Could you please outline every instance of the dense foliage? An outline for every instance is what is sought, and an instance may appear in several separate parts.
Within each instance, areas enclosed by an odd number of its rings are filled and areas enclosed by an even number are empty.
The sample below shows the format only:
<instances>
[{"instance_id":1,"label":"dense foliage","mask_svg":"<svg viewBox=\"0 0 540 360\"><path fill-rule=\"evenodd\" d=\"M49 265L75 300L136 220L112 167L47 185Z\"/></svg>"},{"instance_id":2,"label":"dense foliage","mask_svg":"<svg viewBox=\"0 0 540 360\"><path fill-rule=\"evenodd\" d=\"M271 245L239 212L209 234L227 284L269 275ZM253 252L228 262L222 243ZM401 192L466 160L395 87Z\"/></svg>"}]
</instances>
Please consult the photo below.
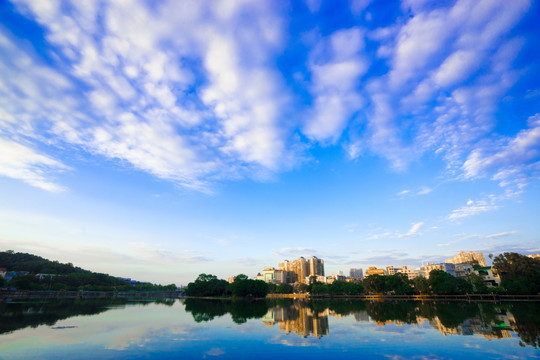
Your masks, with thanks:
<instances>
[{"instance_id":1,"label":"dense foliage","mask_svg":"<svg viewBox=\"0 0 540 360\"><path fill-rule=\"evenodd\" d=\"M515 253L506 253L496 256L493 260L493 267L497 272L501 278L501 286L507 290L510 294L536 294L540 293L540 259L536 259Z\"/></svg>"},{"instance_id":2,"label":"dense foliage","mask_svg":"<svg viewBox=\"0 0 540 360\"><path fill-rule=\"evenodd\" d=\"M230 284L226 281L218 278L214 275L204 273L199 275L195 281L188 284L185 290L187 296L209 297L224 296L245 297L265 297L269 291L269 286L264 281L258 280L252 280L243 274L236 276L234 282Z\"/></svg>"},{"instance_id":3,"label":"dense foliage","mask_svg":"<svg viewBox=\"0 0 540 360\"><path fill-rule=\"evenodd\" d=\"M81 273L88 272L78 267L74 267L71 263L64 264L57 261L51 261L35 255L24 253L17 253L11 250L0 252L0 267L6 268L7 271L27 271L34 274L64 274Z\"/></svg>"},{"instance_id":4,"label":"dense foliage","mask_svg":"<svg viewBox=\"0 0 540 360\"><path fill-rule=\"evenodd\" d=\"M216 278L217 276L203 273L199 275L197 279L194 282L190 282L185 289L186 295L191 296L224 296L228 286L228 282L224 280Z\"/></svg>"},{"instance_id":5,"label":"dense foliage","mask_svg":"<svg viewBox=\"0 0 540 360\"><path fill-rule=\"evenodd\" d=\"M429 278L429 282L432 292L437 295L442 294L461 294L472 293L473 289L471 284L466 280L461 278L457 278L447 273L442 270L431 270Z\"/></svg>"},{"instance_id":6,"label":"dense foliage","mask_svg":"<svg viewBox=\"0 0 540 360\"><path fill-rule=\"evenodd\" d=\"M359 282L351 282L341 281L337 280L330 284L326 284L316 283L309 285L306 290L313 295L320 295L325 294L341 296L346 295L358 295L363 293L363 285Z\"/></svg>"},{"instance_id":7,"label":"dense foliage","mask_svg":"<svg viewBox=\"0 0 540 360\"><path fill-rule=\"evenodd\" d=\"M22 253L16 253L12 251L5 252L0 252L0 267L6 268L7 271L25 271L30 273L26 275L19 275L14 277L5 285L5 279L0 280L0 286L8 285L9 287L24 290L65 290L69 291L82 290L113 291L172 291L177 289L174 284L164 286L147 283L140 283L132 284L122 279L111 276L107 274L93 272L76 267L69 263L65 264L55 261L51 261L38 256ZM35 276L38 274L45 274L47 275Z\"/></svg>"}]
</instances>

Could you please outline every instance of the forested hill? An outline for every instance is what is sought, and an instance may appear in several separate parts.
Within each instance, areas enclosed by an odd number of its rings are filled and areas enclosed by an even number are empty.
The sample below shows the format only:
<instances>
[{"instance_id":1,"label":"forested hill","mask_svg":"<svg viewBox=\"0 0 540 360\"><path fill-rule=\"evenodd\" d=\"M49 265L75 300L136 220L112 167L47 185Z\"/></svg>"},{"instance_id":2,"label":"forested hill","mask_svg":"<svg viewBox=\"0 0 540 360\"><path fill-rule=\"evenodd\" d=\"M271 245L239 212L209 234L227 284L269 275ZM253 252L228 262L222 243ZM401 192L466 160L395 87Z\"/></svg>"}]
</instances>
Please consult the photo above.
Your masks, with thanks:
<instances>
[{"instance_id":1,"label":"forested hill","mask_svg":"<svg viewBox=\"0 0 540 360\"><path fill-rule=\"evenodd\" d=\"M5 279L0 276L0 288L7 284L10 288L26 290L89 290L112 291L159 291L163 290L168 291L172 291L176 290L176 286L172 284L164 286L117 278L107 274L97 273L74 266L70 263L64 264L57 261L51 261L35 255L24 253L16 253L13 251L9 250L0 252L0 268L4 268L9 272L22 272L17 274L11 275ZM35 276L38 274L46 274L51 276Z\"/></svg>"},{"instance_id":2,"label":"forested hill","mask_svg":"<svg viewBox=\"0 0 540 360\"><path fill-rule=\"evenodd\" d=\"M79 268L70 263L64 264L57 261L51 261L35 255L24 253L15 252L11 250L0 252L0 268L6 268L7 271L27 271L34 274L61 274L84 273L90 272L90 271Z\"/></svg>"}]
</instances>

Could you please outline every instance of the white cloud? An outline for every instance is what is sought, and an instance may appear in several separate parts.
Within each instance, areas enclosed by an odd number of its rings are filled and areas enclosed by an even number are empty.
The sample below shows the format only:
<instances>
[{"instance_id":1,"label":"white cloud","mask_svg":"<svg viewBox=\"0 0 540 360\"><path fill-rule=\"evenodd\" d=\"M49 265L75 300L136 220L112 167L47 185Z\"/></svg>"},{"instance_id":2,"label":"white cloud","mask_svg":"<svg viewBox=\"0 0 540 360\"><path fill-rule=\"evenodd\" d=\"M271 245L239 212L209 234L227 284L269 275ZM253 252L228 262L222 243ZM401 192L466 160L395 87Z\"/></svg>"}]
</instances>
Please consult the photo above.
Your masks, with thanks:
<instances>
[{"instance_id":1,"label":"white cloud","mask_svg":"<svg viewBox=\"0 0 540 360\"><path fill-rule=\"evenodd\" d=\"M399 192L398 195L401 196L405 195L411 192L409 191L411 190L403 190Z\"/></svg>"},{"instance_id":2,"label":"white cloud","mask_svg":"<svg viewBox=\"0 0 540 360\"><path fill-rule=\"evenodd\" d=\"M418 191L417 195L426 195L432 192L434 190L428 187L425 186L423 187Z\"/></svg>"},{"instance_id":3,"label":"white cloud","mask_svg":"<svg viewBox=\"0 0 540 360\"><path fill-rule=\"evenodd\" d=\"M412 223L411 227L407 233L402 233L397 231L391 232L388 231L383 233L375 234L369 236L367 240L377 240L387 238L403 238L414 237L418 235L421 229L424 225L424 223L422 222L418 222L416 223Z\"/></svg>"},{"instance_id":4,"label":"white cloud","mask_svg":"<svg viewBox=\"0 0 540 360\"><path fill-rule=\"evenodd\" d=\"M482 200L476 201L468 200L467 204L464 206L454 210L451 213L448 217L451 220L455 220L475 215L486 212L495 210L499 208L499 206L495 204L493 200L488 202L489 201Z\"/></svg>"},{"instance_id":5,"label":"white cloud","mask_svg":"<svg viewBox=\"0 0 540 360\"><path fill-rule=\"evenodd\" d=\"M413 223L409 231L405 234L399 234L398 237L411 237L416 236L424 224L423 222L419 222L417 223Z\"/></svg>"},{"instance_id":6,"label":"white cloud","mask_svg":"<svg viewBox=\"0 0 540 360\"><path fill-rule=\"evenodd\" d=\"M279 75L272 65L282 46L282 22L271 3L218 1L211 6L195 1L176 2L166 1L153 5L151 11L144 2L115 2L101 4L78 1L68 6L56 1L35 2L20 0L16 7L26 15L37 20L44 29L52 51L62 54L68 61L55 57L57 71L43 64L39 57L0 33L0 71L14 75L8 80L1 79L0 125L8 123L11 132L37 138L43 135L35 131L36 124L46 124L47 135L65 143L113 159L124 161L135 168L188 187L204 190L208 188L208 180L225 177L258 176L266 172L280 171L296 162L294 152L288 148L289 124L279 123L288 96ZM76 92L74 83L83 84L84 93Z\"/></svg>"},{"instance_id":7,"label":"white cloud","mask_svg":"<svg viewBox=\"0 0 540 360\"><path fill-rule=\"evenodd\" d=\"M472 178L480 176L484 176L490 171L495 171L493 178L500 181L501 186L505 186L511 184L517 184L520 188L527 182L527 174L536 173L540 159L540 114L536 114L528 119L528 129L521 130L514 138L508 138L496 143L488 141L482 144L472 151L467 160L463 165L464 172L467 177Z\"/></svg>"},{"instance_id":8,"label":"white cloud","mask_svg":"<svg viewBox=\"0 0 540 360\"><path fill-rule=\"evenodd\" d=\"M507 231L509 232L504 232L487 235L485 237L489 239L496 238L506 237L517 234L517 231Z\"/></svg>"},{"instance_id":9,"label":"white cloud","mask_svg":"<svg viewBox=\"0 0 540 360\"><path fill-rule=\"evenodd\" d=\"M25 43L9 37L5 29L0 32L0 71L12 75L0 80L0 125L10 134L98 154L184 186L205 190L214 179L263 176L289 168L299 161L306 146L295 133L299 129L312 143L335 144L347 130L346 148L351 159L367 153L385 157L395 170L405 170L412 161L420 160L425 152L434 151L447 161L449 172L463 171L470 178L490 172L504 186L513 182L520 189L539 168L537 123L510 140L493 133L498 102L523 74L513 69L513 62L526 42L510 32L531 6L528 0L505 2L459 0L449 5L410 1L401 6L407 16L386 28L369 31L358 26L339 30L321 38L317 29L307 32L305 65L304 73L306 96L302 116L290 116L294 98L276 64L287 48L287 19L275 3L219 0L210 5L199 1L163 1L151 6L143 2L74 2L18 0L17 9L42 25L49 47L48 64ZM349 3L353 15L363 14L371 1L354 0ZM368 74L370 51L380 56L375 72ZM306 1L309 11L318 12L320 1ZM501 144L507 148L496 153L488 150ZM493 141L483 144L478 140L492 135ZM366 49L365 37L372 41ZM427 194L427 188L416 194Z\"/></svg>"},{"instance_id":10,"label":"white cloud","mask_svg":"<svg viewBox=\"0 0 540 360\"><path fill-rule=\"evenodd\" d=\"M390 68L387 74L371 80L367 89L369 102L366 111L367 125L359 128L368 130L361 134L353 134L351 149L363 148L361 144L366 144L372 152L388 159L394 169L403 170L413 161L418 160L425 151L435 151L446 159L450 171L457 171L467 155L481 139L492 134L495 112L502 97L518 78L519 74L512 69L513 62L523 45L523 40L507 35L529 9L530 2L525 0L510 4L500 2L460 0L449 6L427 6L422 2L409 3L405 7L411 16L403 25L397 24L371 32L368 37L380 42L379 55L388 59Z\"/></svg>"},{"instance_id":11,"label":"white cloud","mask_svg":"<svg viewBox=\"0 0 540 360\"><path fill-rule=\"evenodd\" d=\"M57 184L49 179L48 172L59 171L68 169L68 167L60 162L29 147L19 143L0 137L0 166L0 175L21 180L33 186L49 191L56 192L66 190L63 186Z\"/></svg>"},{"instance_id":12,"label":"white cloud","mask_svg":"<svg viewBox=\"0 0 540 360\"><path fill-rule=\"evenodd\" d=\"M360 54L364 47L364 34L360 28L352 28L335 32L331 36L321 39L312 52L309 66L312 76L311 91L314 97L314 104L305 123L303 131L309 137L317 141L334 143L338 139L354 112L359 110L363 104L363 100L357 89L360 77L366 73L368 66L366 59Z\"/></svg>"}]
</instances>

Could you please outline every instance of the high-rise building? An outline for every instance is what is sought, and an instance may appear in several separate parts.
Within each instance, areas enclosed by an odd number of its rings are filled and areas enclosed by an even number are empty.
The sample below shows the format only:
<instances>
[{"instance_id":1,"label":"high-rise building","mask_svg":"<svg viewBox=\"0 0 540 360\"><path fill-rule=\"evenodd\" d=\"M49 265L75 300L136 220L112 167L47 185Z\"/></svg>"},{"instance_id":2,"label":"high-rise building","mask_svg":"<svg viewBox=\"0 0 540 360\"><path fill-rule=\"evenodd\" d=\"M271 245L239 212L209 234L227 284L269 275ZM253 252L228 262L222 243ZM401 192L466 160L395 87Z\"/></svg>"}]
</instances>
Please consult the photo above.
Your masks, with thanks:
<instances>
[{"instance_id":1,"label":"high-rise building","mask_svg":"<svg viewBox=\"0 0 540 360\"><path fill-rule=\"evenodd\" d=\"M325 275L324 270L324 261L314 256L313 256L308 260L309 264L309 276L313 275L316 276L322 275L323 276Z\"/></svg>"},{"instance_id":2,"label":"high-rise building","mask_svg":"<svg viewBox=\"0 0 540 360\"><path fill-rule=\"evenodd\" d=\"M353 268L349 269L349 276L352 278L361 280L363 277L363 270L360 268Z\"/></svg>"},{"instance_id":3,"label":"high-rise building","mask_svg":"<svg viewBox=\"0 0 540 360\"><path fill-rule=\"evenodd\" d=\"M285 260L278 264L278 269L284 272L282 276L284 282L290 283L299 282L306 283L306 278L310 277L314 279L325 274L324 267L324 261L314 256L307 260L303 256L293 261Z\"/></svg>"},{"instance_id":4,"label":"high-rise building","mask_svg":"<svg viewBox=\"0 0 540 360\"><path fill-rule=\"evenodd\" d=\"M487 265L485 258L483 253L476 253L472 251L467 252L463 251L460 252L460 253L452 258L446 260L446 263L451 263L456 264L467 263L471 264L472 263L477 262L479 266L486 267Z\"/></svg>"},{"instance_id":5,"label":"high-rise building","mask_svg":"<svg viewBox=\"0 0 540 360\"><path fill-rule=\"evenodd\" d=\"M394 266L391 265L386 267L386 275L395 275L396 273L396 268L395 270Z\"/></svg>"},{"instance_id":6,"label":"high-rise building","mask_svg":"<svg viewBox=\"0 0 540 360\"><path fill-rule=\"evenodd\" d=\"M292 270L296 275L297 281L302 282L303 284L305 278L310 275L309 274L309 265L307 261L306 261L304 257L300 257L292 262Z\"/></svg>"}]
</instances>

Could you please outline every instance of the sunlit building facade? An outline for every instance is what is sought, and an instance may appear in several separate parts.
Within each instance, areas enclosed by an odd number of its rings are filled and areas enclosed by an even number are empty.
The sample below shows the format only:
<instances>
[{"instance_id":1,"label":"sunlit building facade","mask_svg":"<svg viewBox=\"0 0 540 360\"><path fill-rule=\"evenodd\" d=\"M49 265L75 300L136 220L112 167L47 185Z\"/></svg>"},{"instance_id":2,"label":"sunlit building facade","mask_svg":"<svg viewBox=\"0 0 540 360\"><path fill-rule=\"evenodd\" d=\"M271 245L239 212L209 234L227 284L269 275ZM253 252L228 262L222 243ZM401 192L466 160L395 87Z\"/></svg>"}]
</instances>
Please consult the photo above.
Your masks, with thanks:
<instances>
[{"instance_id":1,"label":"sunlit building facade","mask_svg":"<svg viewBox=\"0 0 540 360\"><path fill-rule=\"evenodd\" d=\"M486 263L485 257L483 253L478 253L471 251L467 252L463 251L457 255L452 258L446 259L446 263L460 264L465 263L469 263L478 262L478 265L483 267L487 266L487 261Z\"/></svg>"}]
</instances>

